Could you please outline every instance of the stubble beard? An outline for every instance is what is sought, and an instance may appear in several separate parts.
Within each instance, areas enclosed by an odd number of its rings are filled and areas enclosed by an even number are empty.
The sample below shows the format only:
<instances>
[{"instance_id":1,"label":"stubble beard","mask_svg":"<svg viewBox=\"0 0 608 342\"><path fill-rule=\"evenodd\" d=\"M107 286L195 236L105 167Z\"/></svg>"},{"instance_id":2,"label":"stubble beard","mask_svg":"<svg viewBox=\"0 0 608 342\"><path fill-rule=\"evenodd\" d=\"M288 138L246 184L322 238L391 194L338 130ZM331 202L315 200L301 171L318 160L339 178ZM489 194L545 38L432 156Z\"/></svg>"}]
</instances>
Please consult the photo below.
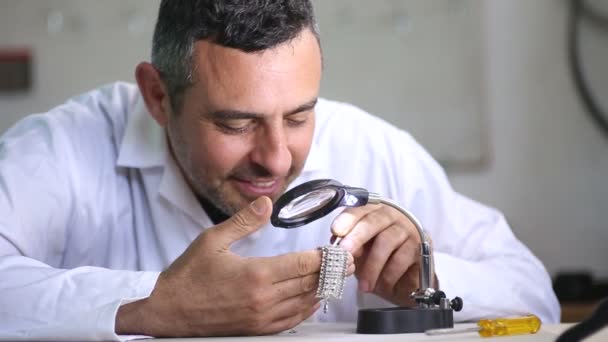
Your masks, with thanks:
<instances>
[{"instance_id":1,"label":"stubble beard","mask_svg":"<svg viewBox=\"0 0 608 342\"><path fill-rule=\"evenodd\" d=\"M237 175L240 177L247 176L268 176L261 167L257 166L242 167L238 170L233 170L229 175L218 182L213 182L203 168L197 168L193 162L186 144L178 133L174 134L170 123L168 129L166 130L167 140L171 154L181 172L185 180L197 198L203 198L209 202L223 213L229 216L233 216L250 202L255 199L247 199L234 188L230 186L230 175ZM288 187L299 175L303 169L303 165L292 165L287 176L283 178L284 181L276 195L272 199L273 203L283 194Z\"/></svg>"},{"instance_id":2,"label":"stubble beard","mask_svg":"<svg viewBox=\"0 0 608 342\"><path fill-rule=\"evenodd\" d=\"M195 173L196 168L183 143L179 138L175 139L170 138L170 132L167 138L169 142L171 153L187 183L197 198L203 198L209 202L224 214L232 216L246 206L250 201L240 194L235 188L230 186L228 177L215 183L209 179L209 175L202 169ZM289 185L301 172L301 168L294 169L293 166L289 172L288 176L284 178L284 182L275 196L271 199L274 203L282 193L283 194ZM236 172L241 176L245 172ZM249 174L257 175L253 171Z\"/></svg>"},{"instance_id":3,"label":"stubble beard","mask_svg":"<svg viewBox=\"0 0 608 342\"><path fill-rule=\"evenodd\" d=\"M245 197L233 187L229 185L230 179L223 179L217 186L208 186L213 183L200 180L208 179L205 174L200 174L196 175L192 172L188 172L188 177L196 195L205 199L226 215L231 216L239 211L253 200ZM285 178L279 191L271 199L273 203L277 200L279 196L283 194L289 185L297 176L294 172L290 172L290 174ZM189 171L193 170L190 167Z\"/></svg>"}]
</instances>

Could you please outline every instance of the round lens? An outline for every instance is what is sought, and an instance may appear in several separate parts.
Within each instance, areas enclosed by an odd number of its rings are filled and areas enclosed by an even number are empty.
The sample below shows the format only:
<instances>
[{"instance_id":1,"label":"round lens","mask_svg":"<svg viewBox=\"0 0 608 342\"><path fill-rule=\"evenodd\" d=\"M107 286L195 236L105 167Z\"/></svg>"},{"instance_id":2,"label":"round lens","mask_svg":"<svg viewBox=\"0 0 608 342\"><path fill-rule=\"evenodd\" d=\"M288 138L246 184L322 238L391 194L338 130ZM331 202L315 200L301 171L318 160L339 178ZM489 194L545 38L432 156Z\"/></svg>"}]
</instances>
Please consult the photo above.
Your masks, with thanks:
<instances>
[{"instance_id":1,"label":"round lens","mask_svg":"<svg viewBox=\"0 0 608 342\"><path fill-rule=\"evenodd\" d=\"M310 192L298 197L282 208L277 216L281 219L295 219L306 218L312 213L326 205L327 203L333 199L336 194L336 190L332 188L325 188Z\"/></svg>"}]
</instances>

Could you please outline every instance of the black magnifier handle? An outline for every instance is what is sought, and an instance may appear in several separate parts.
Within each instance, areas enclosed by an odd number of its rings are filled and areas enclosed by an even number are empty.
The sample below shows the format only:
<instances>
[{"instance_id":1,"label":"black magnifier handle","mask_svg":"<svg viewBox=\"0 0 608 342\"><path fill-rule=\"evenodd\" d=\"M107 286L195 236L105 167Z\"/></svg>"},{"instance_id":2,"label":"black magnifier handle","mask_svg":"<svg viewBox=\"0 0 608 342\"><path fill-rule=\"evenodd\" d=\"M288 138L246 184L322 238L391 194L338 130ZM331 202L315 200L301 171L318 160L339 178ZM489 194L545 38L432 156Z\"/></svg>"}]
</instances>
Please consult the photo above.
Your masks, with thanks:
<instances>
[{"instance_id":1,"label":"black magnifier handle","mask_svg":"<svg viewBox=\"0 0 608 342\"><path fill-rule=\"evenodd\" d=\"M356 207L363 206L367 204L369 200L369 193L366 189L354 187L344 186L344 190L346 191L346 195L342 198L342 205L350 207Z\"/></svg>"},{"instance_id":2,"label":"black magnifier handle","mask_svg":"<svg viewBox=\"0 0 608 342\"><path fill-rule=\"evenodd\" d=\"M340 203L339 206L354 207L364 206L364 205L368 204L369 198L369 192L365 189L356 187L344 186L342 187L345 191L345 194ZM344 236L339 236L333 235L333 241L332 246L340 245L339 244L343 238L351 232L349 230Z\"/></svg>"}]
</instances>

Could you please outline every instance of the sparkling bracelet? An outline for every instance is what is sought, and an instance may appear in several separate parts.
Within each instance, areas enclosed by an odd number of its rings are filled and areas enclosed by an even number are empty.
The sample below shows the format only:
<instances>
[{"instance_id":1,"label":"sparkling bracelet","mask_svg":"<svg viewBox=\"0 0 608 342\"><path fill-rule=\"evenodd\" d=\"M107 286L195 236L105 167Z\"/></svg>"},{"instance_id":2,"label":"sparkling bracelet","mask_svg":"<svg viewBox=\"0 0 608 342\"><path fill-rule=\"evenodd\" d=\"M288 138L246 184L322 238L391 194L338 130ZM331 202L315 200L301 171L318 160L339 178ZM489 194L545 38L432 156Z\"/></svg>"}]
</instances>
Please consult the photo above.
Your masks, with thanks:
<instances>
[{"instance_id":1,"label":"sparkling bracelet","mask_svg":"<svg viewBox=\"0 0 608 342\"><path fill-rule=\"evenodd\" d=\"M327 313L330 299L340 299L342 298L347 270L348 256L348 252L343 248L338 245L329 245L320 248L322 252L322 258L319 277L319 283L316 294L316 298L321 298L325 299L323 313Z\"/></svg>"}]
</instances>

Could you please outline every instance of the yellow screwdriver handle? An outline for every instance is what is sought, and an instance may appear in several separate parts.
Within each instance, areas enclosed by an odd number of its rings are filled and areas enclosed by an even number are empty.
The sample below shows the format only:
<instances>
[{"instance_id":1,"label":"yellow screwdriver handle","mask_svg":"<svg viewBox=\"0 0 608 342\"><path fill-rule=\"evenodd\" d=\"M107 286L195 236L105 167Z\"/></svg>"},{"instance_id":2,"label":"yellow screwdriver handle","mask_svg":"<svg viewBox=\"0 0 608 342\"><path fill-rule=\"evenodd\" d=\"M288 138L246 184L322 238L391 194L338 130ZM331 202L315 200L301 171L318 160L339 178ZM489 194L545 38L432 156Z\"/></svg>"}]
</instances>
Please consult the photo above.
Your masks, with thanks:
<instances>
[{"instance_id":1,"label":"yellow screwdriver handle","mask_svg":"<svg viewBox=\"0 0 608 342\"><path fill-rule=\"evenodd\" d=\"M522 334L531 334L535 333L540 329L541 321L536 315L529 315L528 316L508 318L490 319L485 319L478 321L479 330L479 334L484 337L499 336L506 336Z\"/></svg>"}]
</instances>

